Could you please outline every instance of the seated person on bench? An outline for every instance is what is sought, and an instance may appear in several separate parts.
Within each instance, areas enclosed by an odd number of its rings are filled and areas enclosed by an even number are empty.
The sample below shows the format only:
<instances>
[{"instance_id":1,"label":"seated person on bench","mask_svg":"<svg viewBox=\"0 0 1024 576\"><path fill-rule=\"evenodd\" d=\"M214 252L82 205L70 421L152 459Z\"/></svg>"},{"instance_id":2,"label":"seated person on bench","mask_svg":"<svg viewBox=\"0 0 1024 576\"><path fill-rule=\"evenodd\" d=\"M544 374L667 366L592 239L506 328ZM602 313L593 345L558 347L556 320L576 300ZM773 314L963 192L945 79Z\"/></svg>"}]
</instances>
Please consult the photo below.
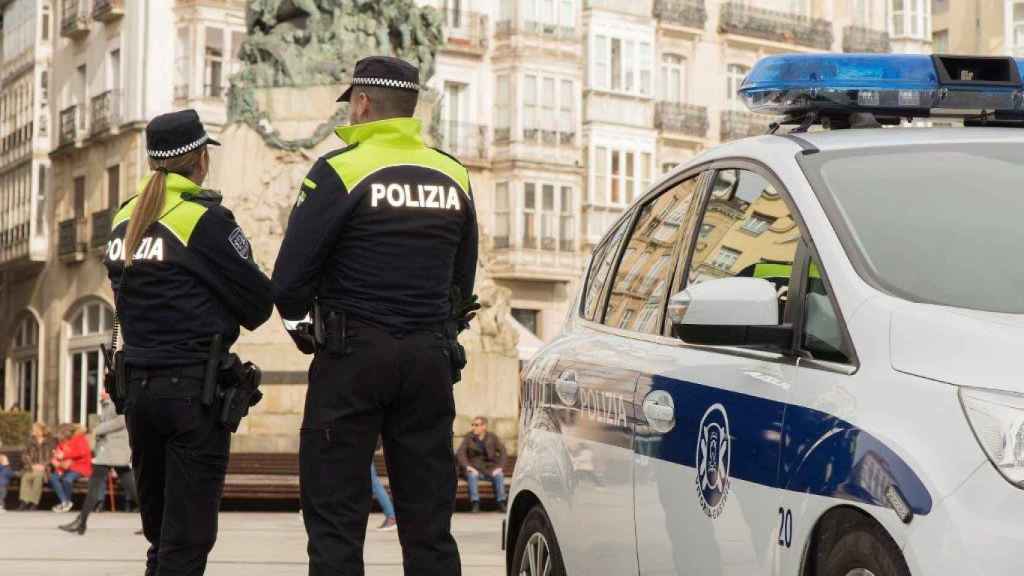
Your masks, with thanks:
<instances>
[{"instance_id":1,"label":"seated person on bench","mask_svg":"<svg viewBox=\"0 0 1024 576\"><path fill-rule=\"evenodd\" d=\"M467 480L472 508L472 512L479 512L479 481L481 477L493 484L498 506L503 513L506 509L506 500L503 469L507 461L507 451L499 437L487 430L487 418L479 416L473 419L471 432L466 435L457 452L458 464L465 474Z\"/></svg>"}]
</instances>

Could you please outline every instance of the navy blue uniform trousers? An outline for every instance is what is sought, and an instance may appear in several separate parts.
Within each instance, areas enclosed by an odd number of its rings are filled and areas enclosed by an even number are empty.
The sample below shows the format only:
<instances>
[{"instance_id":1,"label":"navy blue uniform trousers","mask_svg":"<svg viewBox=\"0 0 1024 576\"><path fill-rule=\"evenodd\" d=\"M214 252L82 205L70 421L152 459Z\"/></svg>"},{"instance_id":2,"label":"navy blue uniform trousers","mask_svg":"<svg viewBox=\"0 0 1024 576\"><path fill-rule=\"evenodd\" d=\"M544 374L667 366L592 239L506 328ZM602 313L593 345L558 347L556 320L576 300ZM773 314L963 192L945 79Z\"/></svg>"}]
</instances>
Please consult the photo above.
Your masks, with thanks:
<instances>
[{"instance_id":1,"label":"navy blue uniform trousers","mask_svg":"<svg viewBox=\"0 0 1024 576\"><path fill-rule=\"evenodd\" d=\"M442 334L431 331L396 334L359 322L349 322L348 352L336 354L320 351L311 364L305 416L300 439L300 481L303 515L309 538L309 576L364 576L363 547L371 504L370 476L366 470L371 465L379 434L382 438L390 485L394 499L405 574L457 576L461 573L459 554L451 529L457 482L452 429L455 411L448 349Z\"/></svg>"},{"instance_id":2,"label":"navy blue uniform trousers","mask_svg":"<svg viewBox=\"0 0 1024 576\"><path fill-rule=\"evenodd\" d=\"M201 399L203 365L145 370L129 368L129 399L126 409L126 419L132 451L132 465L136 480L144 534L149 542L146 576L198 576L204 573L208 556L216 540L218 515L227 468L231 434L217 422L218 401L211 407L202 406Z\"/></svg>"}]
</instances>

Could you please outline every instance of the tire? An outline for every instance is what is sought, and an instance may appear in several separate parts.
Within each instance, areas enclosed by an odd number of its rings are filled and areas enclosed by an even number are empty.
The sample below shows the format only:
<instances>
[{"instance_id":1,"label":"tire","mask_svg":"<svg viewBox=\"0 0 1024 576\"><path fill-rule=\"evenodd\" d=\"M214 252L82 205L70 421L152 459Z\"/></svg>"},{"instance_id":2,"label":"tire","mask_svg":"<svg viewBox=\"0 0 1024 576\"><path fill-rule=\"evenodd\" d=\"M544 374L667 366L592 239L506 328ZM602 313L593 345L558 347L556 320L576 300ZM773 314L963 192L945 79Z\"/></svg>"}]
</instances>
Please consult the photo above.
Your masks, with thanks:
<instances>
[{"instance_id":1,"label":"tire","mask_svg":"<svg viewBox=\"0 0 1024 576\"><path fill-rule=\"evenodd\" d=\"M822 576L911 576L908 567L897 545L887 533L872 522L861 521L848 527L838 539L833 547L826 555L818 574Z\"/></svg>"},{"instance_id":2,"label":"tire","mask_svg":"<svg viewBox=\"0 0 1024 576\"><path fill-rule=\"evenodd\" d=\"M539 506L535 506L526 516L517 537L510 574L514 576L565 576L566 572L559 547L548 517L544 510Z\"/></svg>"}]
</instances>

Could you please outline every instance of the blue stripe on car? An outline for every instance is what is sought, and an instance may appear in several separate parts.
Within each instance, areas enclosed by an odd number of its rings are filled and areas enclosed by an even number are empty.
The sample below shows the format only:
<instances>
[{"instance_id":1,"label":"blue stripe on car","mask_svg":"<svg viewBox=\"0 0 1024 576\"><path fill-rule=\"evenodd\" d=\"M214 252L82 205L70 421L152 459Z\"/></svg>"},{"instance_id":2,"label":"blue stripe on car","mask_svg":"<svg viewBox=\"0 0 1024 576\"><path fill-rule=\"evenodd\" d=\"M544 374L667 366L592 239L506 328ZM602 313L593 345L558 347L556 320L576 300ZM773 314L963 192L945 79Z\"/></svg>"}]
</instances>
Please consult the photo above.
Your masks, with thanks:
<instances>
[{"instance_id":1,"label":"blue stripe on car","mask_svg":"<svg viewBox=\"0 0 1024 576\"><path fill-rule=\"evenodd\" d=\"M709 407L717 403L722 404L727 412L731 440L730 477L770 487L888 507L884 492L891 484L897 487L915 514L929 514L933 500L921 480L904 460L875 436L833 415L813 409L689 382L654 376L649 381L651 390L664 390L672 396L675 405L676 425L669 433L657 434L647 428L642 412L636 413L636 436L633 446L637 453L692 468L696 467L697 441L701 419Z\"/></svg>"}]
</instances>

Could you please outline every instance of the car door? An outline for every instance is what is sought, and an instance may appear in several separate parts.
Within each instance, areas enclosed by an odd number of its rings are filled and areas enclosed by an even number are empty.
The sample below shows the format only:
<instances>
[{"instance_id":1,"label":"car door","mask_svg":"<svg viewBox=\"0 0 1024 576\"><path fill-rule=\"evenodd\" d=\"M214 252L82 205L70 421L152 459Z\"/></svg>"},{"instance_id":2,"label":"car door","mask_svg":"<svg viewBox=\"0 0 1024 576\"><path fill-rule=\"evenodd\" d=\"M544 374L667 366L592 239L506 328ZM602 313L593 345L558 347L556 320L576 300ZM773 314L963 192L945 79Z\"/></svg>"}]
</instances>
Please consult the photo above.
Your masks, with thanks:
<instances>
[{"instance_id":1,"label":"car door","mask_svg":"<svg viewBox=\"0 0 1024 576\"><path fill-rule=\"evenodd\" d=\"M638 560L641 574L748 575L771 573L776 544L778 496L776 488L786 396L796 374L795 360L783 350L693 345L672 337L667 320L660 338L648 344L647 357L637 383L637 403L641 410L635 433L635 469ZM687 247L672 292L717 279L744 276L764 279L775 287L779 305L779 324L788 319L787 286L801 232L777 181L757 166L740 162L717 165L686 239Z\"/></svg>"}]
</instances>

